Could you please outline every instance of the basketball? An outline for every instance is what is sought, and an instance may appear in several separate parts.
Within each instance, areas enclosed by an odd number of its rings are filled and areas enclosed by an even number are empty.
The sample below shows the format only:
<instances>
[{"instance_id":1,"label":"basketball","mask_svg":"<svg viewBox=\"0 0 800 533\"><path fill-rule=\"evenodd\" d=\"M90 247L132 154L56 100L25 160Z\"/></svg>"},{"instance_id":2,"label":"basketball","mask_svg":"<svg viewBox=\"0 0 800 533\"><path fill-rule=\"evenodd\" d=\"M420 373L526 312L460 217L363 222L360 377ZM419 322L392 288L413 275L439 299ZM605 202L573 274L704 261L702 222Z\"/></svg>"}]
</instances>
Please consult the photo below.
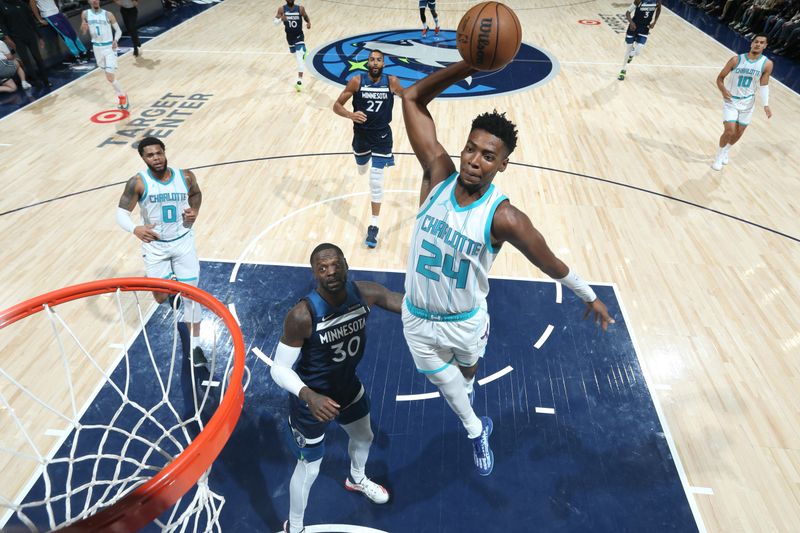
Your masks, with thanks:
<instances>
[{"instance_id":1,"label":"basketball","mask_svg":"<svg viewBox=\"0 0 800 533\"><path fill-rule=\"evenodd\" d=\"M522 36L522 31L520 23L515 13L507 6L499 2L487 1L474 6L465 13L458 25L456 38L458 50L461 56L469 65L478 70L485 71L499 70L513 60L520 48Z\"/></svg>"}]
</instances>

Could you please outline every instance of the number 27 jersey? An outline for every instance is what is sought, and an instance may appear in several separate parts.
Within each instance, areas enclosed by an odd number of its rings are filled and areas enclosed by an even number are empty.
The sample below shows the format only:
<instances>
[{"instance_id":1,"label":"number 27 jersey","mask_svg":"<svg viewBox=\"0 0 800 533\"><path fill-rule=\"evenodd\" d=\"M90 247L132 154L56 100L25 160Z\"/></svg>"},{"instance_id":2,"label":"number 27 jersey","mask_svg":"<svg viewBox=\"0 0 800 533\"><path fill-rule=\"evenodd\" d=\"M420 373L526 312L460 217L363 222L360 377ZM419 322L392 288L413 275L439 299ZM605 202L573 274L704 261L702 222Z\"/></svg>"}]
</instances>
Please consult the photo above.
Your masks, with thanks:
<instances>
[{"instance_id":1,"label":"number 27 jersey","mask_svg":"<svg viewBox=\"0 0 800 533\"><path fill-rule=\"evenodd\" d=\"M482 197L468 206L460 207L454 197L458 174L454 172L449 178L432 189L422 206L416 218L408 259L405 287L407 301L415 307L433 315L451 315L469 312L482 305L489 291L488 273L499 251L491 246L491 225L497 206L508 198L492 183Z\"/></svg>"}]
</instances>

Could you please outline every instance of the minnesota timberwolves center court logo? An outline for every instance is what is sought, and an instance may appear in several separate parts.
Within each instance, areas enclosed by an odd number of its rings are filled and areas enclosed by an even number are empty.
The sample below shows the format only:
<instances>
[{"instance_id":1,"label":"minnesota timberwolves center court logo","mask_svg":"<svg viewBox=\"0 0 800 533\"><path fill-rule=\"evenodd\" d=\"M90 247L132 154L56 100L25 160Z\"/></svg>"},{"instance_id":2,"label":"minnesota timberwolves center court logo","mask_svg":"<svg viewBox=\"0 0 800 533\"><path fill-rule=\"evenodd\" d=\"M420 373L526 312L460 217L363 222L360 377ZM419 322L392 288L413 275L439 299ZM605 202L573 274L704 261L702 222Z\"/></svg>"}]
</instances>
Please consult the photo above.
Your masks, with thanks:
<instances>
[{"instance_id":1,"label":"minnesota timberwolves center court logo","mask_svg":"<svg viewBox=\"0 0 800 533\"><path fill-rule=\"evenodd\" d=\"M419 29L411 30L386 30L385 31L358 35L326 44L310 53L308 63L319 76L337 85L344 86L351 77L367 71L367 60L371 50L379 49L385 53L384 74L397 76L402 86L407 87L434 71L461 60L456 47L456 32L451 30L442 30L437 38L421 38ZM558 73L558 61L545 51L523 43L514 61L498 72L480 72L448 88L440 97L451 98L471 98L496 95L526 90L546 82Z\"/></svg>"}]
</instances>

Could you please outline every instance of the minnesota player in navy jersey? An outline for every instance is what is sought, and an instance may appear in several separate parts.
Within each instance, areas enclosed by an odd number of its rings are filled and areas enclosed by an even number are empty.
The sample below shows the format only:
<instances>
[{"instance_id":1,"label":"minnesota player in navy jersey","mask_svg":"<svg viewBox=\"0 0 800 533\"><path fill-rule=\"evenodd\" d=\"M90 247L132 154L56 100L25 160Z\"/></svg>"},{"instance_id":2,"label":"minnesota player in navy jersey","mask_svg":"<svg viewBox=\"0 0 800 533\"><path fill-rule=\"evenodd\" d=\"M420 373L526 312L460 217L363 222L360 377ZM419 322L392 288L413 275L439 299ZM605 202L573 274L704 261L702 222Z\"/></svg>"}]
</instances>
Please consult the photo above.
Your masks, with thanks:
<instances>
[{"instance_id":1,"label":"minnesota player in navy jersey","mask_svg":"<svg viewBox=\"0 0 800 533\"><path fill-rule=\"evenodd\" d=\"M489 416L478 417L472 408L473 386L480 358L484 356L490 331L486 299L490 288L488 273L502 246L507 242L521 252L534 266L571 289L586 305L585 318L591 314L604 331L614 321L591 287L554 254L527 215L512 204L493 182L498 172L504 172L517 142L517 130L513 123L496 111L476 116L462 151L458 168L438 139L435 124L428 107L433 99L454 83L477 72L462 60L434 72L406 89L402 102L404 121L410 144L422 168L420 205L409 249L402 316L404 335L417 369L436 385L450 407L459 418L472 442L474 462L480 475L487 476L493 471L494 457L488 441L494 426Z\"/></svg>"},{"instance_id":2,"label":"minnesota player in navy jersey","mask_svg":"<svg viewBox=\"0 0 800 533\"><path fill-rule=\"evenodd\" d=\"M302 82L306 49L302 24L302 19L305 20L307 29L311 28L310 19L307 12L303 6L297 5L294 0L286 0L286 5L279 7L273 23L277 25L283 22L285 29L287 42L289 46L289 52L295 56L297 64L298 78L295 85L295 91L300 92L302 88Z\"/></svg>"},{"instance_id":3,"label":"minnesota player in navy jersey","mask_svg":"<svg viewBox=\"0 0 800 533\"><path fill-rule=\"evenodd\" d=\"M311 254L310 261L317 287L291 309L285 319L283 333L277 348L271 374L277 384L289 392L289 446L298 460L290 482L290 513L283 531L294 533L303 531L303 518L311 487L318 474L325 449L325 430L331 421L336 420L349 436L350 475L344 481L345 489L360 492L374 503L381 504L388 502L389 495L385 488L366 477L365 466L373 437L369 415L369 399L356 373L356 368L363 355L366 339L366 319L373 304L396 313L400 312L403 294L389 290L377 283L348 280L348 266L342 250L332 244L324 243L317 246Z\"/></svg>"},{"instance_id":4,"label":"minnesota player in navy jersey","mask_svg":"<svg viewBox=\"0 0 800 533\"><path fill-rule=\"evenodd\" d=\"M634 57L639 55L643 46L645 45L649 32L655 25L660 15L661 7L661 0L634 0L626 12L626 18L629 24L625 39L627 44L625 56L622 67L618 77L620 81L625 80L627 65L632 61Z\"/></svg>"},{"instance_id":5,"label":"minnesota player in navy jersey","mask_svg":"<svg viewBox=\"0 0 800 533\"><path fill-rule=\"evenodd\" d=\"M436 10L436 0L419 0L420 19L422 24L422 37L426 36L429 28L427 22L425 12L426 7L429 8L434 19L435 28L433 32L438 36L440 29L438 14Z\"/></svg>"},{"instance_id":6,"label":"minnesota player in navy jersey","mask_svg":"<svg viewBox=\"0 0 800 533\"><path fill-rule=\"evenodd\" d=\"M333 109L335 113L353 121L354 125L353 150L359 174L365 174L371 159L370 177L371 207L371 217L365 242L368 247L373 248L377 246L377 236L379 229L379 218L383 193L384 171L385 167L394 165L392 132L390 126L394 101L393 94L402 97L403 89L397 77L383 74L384 54L379 50L372 50L367 61L368 72L352 77L334 104ZM353 112L349 111L343 106L353 97Z\"/></svg>"}]
</instances>

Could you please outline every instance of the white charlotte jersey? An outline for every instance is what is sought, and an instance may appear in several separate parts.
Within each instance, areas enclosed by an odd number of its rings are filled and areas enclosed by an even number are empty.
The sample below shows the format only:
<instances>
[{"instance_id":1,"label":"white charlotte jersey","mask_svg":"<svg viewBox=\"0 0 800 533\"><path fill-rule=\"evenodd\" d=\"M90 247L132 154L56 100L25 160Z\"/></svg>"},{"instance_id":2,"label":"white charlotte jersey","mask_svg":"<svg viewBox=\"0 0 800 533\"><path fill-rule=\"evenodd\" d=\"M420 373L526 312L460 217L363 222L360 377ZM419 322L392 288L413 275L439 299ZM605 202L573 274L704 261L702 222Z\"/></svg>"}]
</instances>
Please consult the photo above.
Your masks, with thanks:
<instances>
[{"instance_id":1,"label":"white charlotte jersey","mask_svg":"<svg viewBox=\"0 0 800 533\"><path fill-rule=\"evenodd\" d=\"M111 26L108 16L108 11L101 9L97 12L89 8L86 12L87 16L86 18L90 33L91 41L94 46L111 46L113 42L113 34Z\"/></svg>"},{"instance_id":2,"label":"white charlotte jersey","mask_svg":"<svg viewBox=\"0 0 800 533\"><path fill-rule=\"evenodd\" d=\"M491 245L491 225L497 206L507 198L493 183L481 198L468 206L462 207L457 204L454 194L458 173L453 173L449 178L432 189L417 215L409 253L405 285L406 299L409 308L415 315L436 320L443 319L442 315L455 315L475 311L484 301L489 291L488 274L498 252Z\"/></svg>"},{"instance_id":3,"label":"white charlotte jersey","mask_svg":"<svg viewBox=\"0 0 800 533\"><path fill-rule=\"evenodd\" d=\"M181 170L170 167L171 179L165 183L154 178L148 169L139 173L145 187L145 191L139 201L140 210L143 224L155 224L154 231L159 235L162 242L175 240L186 234L191 229L184 226L182 213L189 206L188 199L188 187Z\"/></svg>"},{"instance_id":4,"label":"white charlotte jersey","mask_svg":"<svg viewBox=\"0 0 800 533\"><path fill-rule=\"evenodd\" d=\"M767 57L763 55L755 61L750 61L747 54L740 54L738 63L731 73L727 81L727 89L731 94L733 99L738 100L752 97L760 84L760 79L766 65Z\"/></svg>"}]
</instances>

